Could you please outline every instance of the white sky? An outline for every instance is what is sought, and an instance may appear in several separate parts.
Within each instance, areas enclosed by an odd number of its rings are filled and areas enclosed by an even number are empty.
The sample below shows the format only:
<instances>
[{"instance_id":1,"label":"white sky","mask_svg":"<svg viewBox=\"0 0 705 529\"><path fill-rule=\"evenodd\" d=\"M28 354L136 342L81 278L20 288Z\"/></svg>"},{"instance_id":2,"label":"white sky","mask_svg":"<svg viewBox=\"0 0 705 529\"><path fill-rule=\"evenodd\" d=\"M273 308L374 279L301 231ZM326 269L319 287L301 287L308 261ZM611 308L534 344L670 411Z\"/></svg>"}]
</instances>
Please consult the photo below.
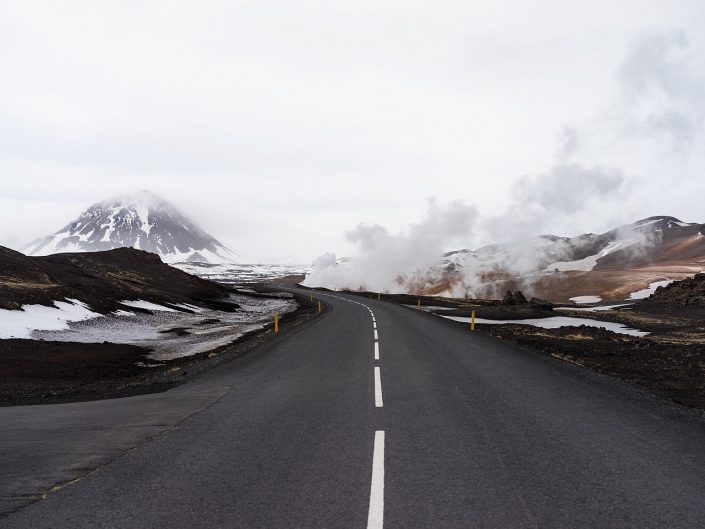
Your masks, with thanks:
<instances>
[{"instance_id":1,"label":"white sky","mask_svg":"<svg viewBox=\"0 0 705 529\"><path fill-rule=\"evenodd\" d=\"M0 244L15 247L60 228L91 204L120 192L146 188L171 201L218 239L254 257L308 261L328 250L344 255L352 248L343 234L361 222L380 223L394 232L423 217L429 196L442 205L458 199L478 207L481 221L465 244L475 245L517 234L596 232L651 215L666 214L705 223L701 205L705 193L703 120L705 116L705 4L701 1L642 1L355 2L148 2L0 1Z\"/></svg>"}]
</instances>

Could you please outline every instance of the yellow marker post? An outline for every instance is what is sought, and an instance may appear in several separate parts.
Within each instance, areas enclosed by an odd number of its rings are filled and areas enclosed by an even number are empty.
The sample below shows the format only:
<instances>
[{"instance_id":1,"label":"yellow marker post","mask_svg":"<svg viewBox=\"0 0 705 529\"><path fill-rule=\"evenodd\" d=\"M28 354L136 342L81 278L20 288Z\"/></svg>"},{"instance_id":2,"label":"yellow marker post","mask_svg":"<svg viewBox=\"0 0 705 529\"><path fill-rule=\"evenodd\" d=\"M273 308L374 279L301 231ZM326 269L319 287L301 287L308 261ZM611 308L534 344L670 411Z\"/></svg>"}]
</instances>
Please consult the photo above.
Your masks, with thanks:
<instances>
[{"instance_id":1,"label":"yellow marker post","mask_svg":"<svg viewBox=\"0 0 705 529\"><path fill-rule=\"evenodd\" d=\"M381 293L378 293L378 300L381 300Z\"/></svg>"},{"instance_id":2,"label":"yellow marker post","mask_svg":"<svg viewBox=\"0 0 705 529\"><path fill-rule=\"evenodd\" d=\"M313 297L311 292L310 295L310 301L313 302Z\"/></svg>"},{"instance_id":3,"label":"yellow marker post","mask_svg":"<svg viewBox=\"0 0 705 529\"><path fill-rule=\"evenodd\" d=\"M475 311L473 310L471 314L471 331L474 331L475 329Z\"/></svg>"},{"instance_id":4,"label":"yellow marker post","mask_svg":"<svg viewBox=\"0 0 705 529\"><path fill-rule=\"evenodd\" d=\"M275 311L274 316L274 332L277 333L279 332L279 319L278 312Z\"/></svg>"},{"instance_id":5,"label":"yellow marker post","mask_svg":"<svg viewBox=\"0 0 705 529\"><path fill-rule=\"evenodd\" d=\"M322 302L318 301L317 306L318 312L321 312L321 303Z\"/></svg>"},{"instance_id":6,"label":"yellow marker post","mask_svg":"<svg viewBox=\"0 0 705 529\"><path fill-rule=\"evenodd\" d=\"M418 299L417 303L417 307L419 310L421 306L420 299Z\"/></svg>"}]
</instances>

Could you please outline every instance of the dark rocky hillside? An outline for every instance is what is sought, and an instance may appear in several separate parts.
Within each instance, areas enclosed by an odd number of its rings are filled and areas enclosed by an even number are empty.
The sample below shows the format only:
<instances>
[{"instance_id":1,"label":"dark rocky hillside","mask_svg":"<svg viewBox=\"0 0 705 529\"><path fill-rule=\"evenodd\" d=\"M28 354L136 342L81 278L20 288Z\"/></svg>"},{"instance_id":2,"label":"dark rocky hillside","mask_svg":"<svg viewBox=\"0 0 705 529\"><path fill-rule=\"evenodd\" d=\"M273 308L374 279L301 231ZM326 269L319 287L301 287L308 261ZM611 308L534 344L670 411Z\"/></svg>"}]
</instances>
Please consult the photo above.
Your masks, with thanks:
<instances>
[{"instance_id":1,"label":"dark rocky hillside","mask_svg":"<svg viewBox=\"0 0 705 529\"><path fill-rule=\"evenodd\" d=\"M654 294L637 304L638 310L649 312L671 312L682 313L686 311L690 312L695 311L699 313L705 313L705 273L700 273L691 278L669 284L671 285L659 287Z\"/></svg>"},{"instance_id":2,"label":"dark rocky hillside","mask_svg":"<svg viewBox=\"0 0 705 529\"><path fill-rule=\"evenodd\" d=\"M231 291L225 286L193 276L163 263L156 254L130 248L121 248L102 252L57 254L46 256L30 257L0 246L0 309L20 309L23 304L40 304L51 306L57 300L76 299L87 304L95 311L105 313L119 308L119 300L143 300L163 304L186 303L222 310L234 310L238 306L226 300Z\"/></svg>"}]
</instances>

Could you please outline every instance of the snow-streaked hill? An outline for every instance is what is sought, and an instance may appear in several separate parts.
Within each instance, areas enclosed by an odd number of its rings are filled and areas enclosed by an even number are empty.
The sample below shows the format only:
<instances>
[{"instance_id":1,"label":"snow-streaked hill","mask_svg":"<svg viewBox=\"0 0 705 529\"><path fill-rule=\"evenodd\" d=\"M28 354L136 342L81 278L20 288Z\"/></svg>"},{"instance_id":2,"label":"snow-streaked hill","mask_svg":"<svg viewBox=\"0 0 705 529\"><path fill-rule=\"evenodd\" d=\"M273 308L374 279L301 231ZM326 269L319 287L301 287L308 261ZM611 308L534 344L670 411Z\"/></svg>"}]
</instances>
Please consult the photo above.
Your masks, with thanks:
<instances>
[{"instance_id":1,"label":"snow-streaked hill","mask_svg":"<svg viewBox=\"0 0 705 529\"><path fill-rule=\"evenodd\" d=\"M705 226L698 223L686 223L668 215L644 219L600 234L589 233L573 237L538 236L519 243L490 245L474 250L464 249L446 253L433 265L427 268L391 272L385 285L369 283L369 270L361 268L359 259L319 261L303 284L309 286L379 290L394 293L412 293L461 297L501 298L507 290L522 289L528 294L557 301L566 301L574 297L588 297L607 300L634 299L631 295L670 279L682 279L705 269Z\"/></svg>"},{"instance_id":2,"label":"snow-streaked hill","mask_svg":"<svg viewBox=\"0 0 705 529\"><path fill-rule=\"evenodd\" d=\"M444 256L444 264L476 270L481 272L500 269L522 274L545 272L589 271L606 267L653 263L665 257L664 250L675 242L689 247L688 241L705 251L705 240L700 232L700 224L683 222L673 217L660 216L647 218L628 225L622 226L601 234L585 234L574 237L560 237L552 235L539 236L522 243L490 245L474 251L464 250L449 253Z\"/></svg>"},{"instance_id":3,"label":"snow-streaked hill","mask_svg":"<svg viewBox=\"0 0 705 529\"><path fill-rule=\"evenodd\" d=\"M54 234L34 241L22 250L29 255L45 255L57 253L102 251L123 247L131 247L158 254L164 262L192 262L225 263L238 261L243 255L230 249L202 230L170 203L147 191L141 191L120 196L92 205L75 220Z\"/></svg>"}]
</instances>

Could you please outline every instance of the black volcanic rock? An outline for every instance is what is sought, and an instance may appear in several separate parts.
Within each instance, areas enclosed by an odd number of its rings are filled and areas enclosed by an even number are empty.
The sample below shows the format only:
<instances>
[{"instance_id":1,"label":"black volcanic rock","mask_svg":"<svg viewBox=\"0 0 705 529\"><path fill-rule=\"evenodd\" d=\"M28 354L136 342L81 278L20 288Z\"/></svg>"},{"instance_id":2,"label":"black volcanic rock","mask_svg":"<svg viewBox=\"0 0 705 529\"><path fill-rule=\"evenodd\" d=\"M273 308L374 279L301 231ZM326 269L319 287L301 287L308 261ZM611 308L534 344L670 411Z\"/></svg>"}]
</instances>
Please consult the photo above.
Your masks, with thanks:
<instances>
[{"instance_id":1,"label":"black volcanic rock","mask_svg":"<svg viewBox=\"0 0 705 529\"><path fill-rule=\"evenodd\" d=\"M522 292L518 290L514 292L508 290L502 301L502 305L524 305L528 303L527 299Z\"/></svg>"},{"instance_id":2,"label":"black volcanic rock","mask_svg":"<svg viewBox=\"0 0 705 529\"><path fill-rule=\"evenodd\" d=\"M674 282L666 286L661 286L649 297L639 302L636 306L639 310L660 309L679 309L689 307L705 308L705 273L698 273L692 278Z\"/></svg>"},{"instance_id":3,"label":"black volcanic rock","mask_svg":"<svg viewBox=\"0 0 705 529\"><path fill-rule=\"evenodd\" d=\"M552 311L554 307L552 303L546 300L537 297L533 297L530 301L530 304L536 308L543 310Z\"/></svg>"},{"instance_id":4,"label":"black volcanic rock","mask_svg":"<svg viewBox=\"0 0 705 529\"><path fill-rule=\"evenodd\" d=\"M225 286L193 276L163 263L157 255L145 251L123 248L101 252L59 254L39 257L30 257L0 246L0 309L17 309L26 304L39 304L51 306L55 300L76 299L90 306L93 310L104 313L120 308L119 300L142 300L162 304L188 303L223 310L235 310L238 306L226 300L231 291Z\"/></svg>"}]
</instances>

